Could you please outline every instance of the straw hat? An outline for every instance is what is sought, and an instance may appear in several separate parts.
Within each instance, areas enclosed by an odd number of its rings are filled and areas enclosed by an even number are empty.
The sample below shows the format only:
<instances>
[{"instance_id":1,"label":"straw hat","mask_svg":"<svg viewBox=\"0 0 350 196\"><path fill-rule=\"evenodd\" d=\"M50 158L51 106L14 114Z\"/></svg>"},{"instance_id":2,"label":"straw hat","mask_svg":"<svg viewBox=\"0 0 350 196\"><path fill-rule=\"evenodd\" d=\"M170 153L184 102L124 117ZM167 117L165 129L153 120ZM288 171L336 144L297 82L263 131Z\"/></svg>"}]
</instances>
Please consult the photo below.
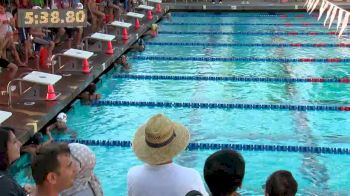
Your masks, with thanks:
<instances>
[{"instance_id":1,"label":"straw hat","mask_svg":"<svg viewBox=\"0 0 350 196\"><path fill-rule=\"evenodd\" d=\"M186 127L178 123L172 121L165 116L161 114L157 114L149 119L147 123L139 128L136 133L133 142L133 149L137 157L141 160L151 165L155 165L164 163L170 160L185 149L189 142L190 136L189 132Z\"/></svg>"}]
</instances>

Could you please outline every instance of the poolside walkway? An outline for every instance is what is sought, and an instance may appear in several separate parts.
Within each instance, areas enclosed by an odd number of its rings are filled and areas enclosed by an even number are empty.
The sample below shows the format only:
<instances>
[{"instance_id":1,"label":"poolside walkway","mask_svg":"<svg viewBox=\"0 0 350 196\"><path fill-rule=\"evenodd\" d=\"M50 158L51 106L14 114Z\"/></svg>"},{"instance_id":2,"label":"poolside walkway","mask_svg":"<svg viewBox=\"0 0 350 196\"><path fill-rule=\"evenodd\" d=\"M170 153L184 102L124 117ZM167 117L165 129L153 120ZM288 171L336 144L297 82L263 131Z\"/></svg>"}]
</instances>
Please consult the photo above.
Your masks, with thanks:
<instances>
[{"instance_id":1,"label":"poolside walkway","mask_svg":"<svg viewBox=\"0 0 350 196\"><path fill-rule=\"evenodd\" d=\"M119 37L117 42L113 42L114 54L112 55L108 55L103 51L98 51L89 60L90 67L94 66L89 74L85 74L80 71L61 71L57 74L63 75L62 79L54 85L56 92L63 93L56 101L36 100L32 100L40 97L46 97L47 86L41 85L23 85L23 89L28 89L21 97L17 91L19 87L14 92L14 96L12 96L12 104L8 107L8 94L0 94L0 111L12 112L12 116L1 124L3 126L9 126L15 128L17 137L23 142L27 141L35 132L41 129L55 117L58 113L72 104L77 96L92 82L105 72L113 67L113 62L123 54L132 44L136 42L138 38L150 28L151 24L159 20L162 14L154 14L153 20L149 21L145 18L140 20L141 26L136 32L133 26L129 29L129 38L127 42L123 42ZM4 70L0 75L0 83L1 91L5 90L9 80ZM20 68L16 76L19 77L25 73L31 72L30 68ZM65 60L62 64L68 66L72 61ZM97 42L93 45L89 46L93 50L97 48ZM54 54L60 51L64 51L62 47L55 50ZM44 72L50 73L50 69ZM89 34L84 33L84 36L88 36ZM132 23L130 20L124 21ZM109 32L111 34L116 34L116 32L113 33ZM33 68L35 66L28 66Z\"/></svg>"}]
</instances>

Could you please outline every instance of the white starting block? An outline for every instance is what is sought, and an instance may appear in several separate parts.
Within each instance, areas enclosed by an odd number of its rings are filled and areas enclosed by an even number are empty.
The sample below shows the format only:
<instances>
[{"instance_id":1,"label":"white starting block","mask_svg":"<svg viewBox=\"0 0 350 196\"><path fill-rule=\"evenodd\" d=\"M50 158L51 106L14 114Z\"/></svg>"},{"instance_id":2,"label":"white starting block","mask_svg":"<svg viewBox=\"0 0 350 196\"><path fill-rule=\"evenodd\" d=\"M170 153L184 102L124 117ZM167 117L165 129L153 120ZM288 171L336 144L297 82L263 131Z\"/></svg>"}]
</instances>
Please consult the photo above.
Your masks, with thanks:
<instances>
[{"instance_id":1,"label":"white starting block","mask_svg":"<svg viewBox=\"0 0 350 196\"><path fill-rule=\"evenodd\" d=\"M19 81L19 92L21 96L23 94L22 83L22 82L26 82L43 85L47 85L47 90L46 99L38 98L32 99L35 100L46 100L50 101L55 100L62 94L60 93L55 93L55 91L53 85L57 83L62 77L61 75L50 74L48 73L36 71L32 71L26 75L22 78L18 78L10 81L7 86L7 92L9 95L8 105L11 105L12 101L12 92L11 88L13 85L11 84L15 81ZM28 88L28 89L23 92L25 92L31 88Z\"/></svg>"},{"instance_id":2,"label":"white starting block","mask_svg":"<svg viewBox=\"0 0 350 196\"><path fill-rule=\"evenodd\" d=\"M133 12L129 12L128 11L127 16L140 19L144 18L145 15L143 14Z\"/></svg>"},{"instance_id":3,"label":"white starting block","mask_svg":"<svg viewBox=\"0 0 350 196\"><path fill-rule=\"evenodd\" d=\"M74 58L83 59L89 59L92 55L93 57L93 52L92 52L81 50L71 48L71 49L68 50L63 53L66 57L67 56Z\"/></svg>"},{"instance_id":4,"label":"white starting block","mask_svg":"<svg viewBox=\"0 0 350 196\"><path fill-rule=\"evenodd\" d=\"M87 41L85 41L86 50L90 50L88 48L88 39L95 39L99 41L103 41L107 42L107 48L105 52L107 54L113 55L114 51L112 43L112 39L113 40L117 37L114 35L112 35L100 33L95 33L88 37L83 38ZM102 48L102 46L99 47Z\"/></svg>"},{"instance_id":5,"label":"white starting block","mask_svg":"<svg viewBox=\"0 0 350 196\"><path fill-rule=\"evenodd\" d=\"M82 72L87 74L91 72L92 67L90 67L88 60L94 53L92 52L81 50L71 48L63 53L64 56L68 56L69 57L83 60L82 67Z\"/></svg>"},{"instance_id":6,"label":"white starting block","mask_svg":"<svg viewBox=\"0 0 350 196\"><path fill-rule=\"evenodd\" d=\"M23 81L35 83L45 85L53 85L59 81L62 77L61 75L49 74L49 73L34 71L32 71L32 72L28 74L24 77L23 76Z\"/></svg>"},{"instance_id":7,"label":"white starting block","mask_svg":"<svg viewBox=\"0 0 350 196\"><path fill-rule=\"evenodd\" d=\"M5 121L12 116L12 113L11 112L3 111L0 110L0 125Z\"/></svg>"},{"instance_id":8,"label":"white starting block","mask_svg":"<svg viewBox=\"0 0 350 196\"><path fill-rule=\"evenodd\" d=\"M140 27L140 22L139 20L143 18L144 18L145 15L143 14L133 12L129 12L128 11L127 16L131 17L135 19L134 26L135 26L135 30L138 30Z\"/></svg>"},{"instance_id":9,"label":"white starting block","mask_svg":"<svg viewBox=\"0 0 350 196\"><path fill-rule=\"evenodd\" d=\"M153 6L141 5L140 4L137 8L141 9L148 10L152 11L154 8Z\"/></svg>"},{"instance_id":10,"label":"white starting block","mask_svg":"<svg viewBox=\"0 0 350 196\"><path fill-rule=\"evenodd\" d=\"M103 41L113 41L111 40L115 39L115 35L112 35L100 33L95 33L91 35L91 39L92 38Z\"/></svg>"},{"instance_id":11,"label":"white starting block","mask_svg":"<svg viewBox=\"0 0 350 196\"><path fill-rule=\"evenodd\" d=\"M118 21L113 21L113 22L108 25L110 25L118 28L122 28L122 39L124 40L128 40L129 36L128 34L128 30L132 25L131 23L127 23Z\"/></svg>"},{"instance_id":12,"label":"white starting block","mask_svg":"<svg viewBox=\"0 0 350 196\"><path fill-rule=\"evenodd\" d=\"M159 4L163 2L160 0L148 0L148 2L155 3L159 3Z\"/></svg>"},{"instance_id":13,"label":"white starting block","mask_svg":"<svg viewBox=\"0 0 350 196\"><path fill-rule=\"evenodd\" d=\"M154 7L152 6L142 5L140 5L136 8L146 10L147 21L148 20L152 20L153 18L152 10L154 10ZM158 3L157 5L157 9L158 7L158 4L159 5L159 8L160 8L160 4L159 4Z\"/></svg>"},{"instance_id":14,"label":"white starting block","mask_svg":"<svg viewBox=\"0 0 350 196\"><path fill-rule=\"evenodd\" d=\"M121 28L127 28L127 29L131 27L133 25L131 23L127 23L119 21L113 21L110 25Z\"/></svg>"}]
</instances>

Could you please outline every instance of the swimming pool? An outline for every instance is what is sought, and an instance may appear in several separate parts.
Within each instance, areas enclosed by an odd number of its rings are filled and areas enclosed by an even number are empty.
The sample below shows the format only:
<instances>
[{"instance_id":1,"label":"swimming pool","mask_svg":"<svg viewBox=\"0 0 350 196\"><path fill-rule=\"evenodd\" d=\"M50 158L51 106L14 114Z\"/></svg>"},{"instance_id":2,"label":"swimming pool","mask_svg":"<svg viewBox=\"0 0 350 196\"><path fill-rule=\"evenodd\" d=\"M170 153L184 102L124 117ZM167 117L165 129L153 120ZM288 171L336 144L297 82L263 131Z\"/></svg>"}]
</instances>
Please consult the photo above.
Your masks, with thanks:
<instances>
[{"instance_id":1,"label":"swimming pool","mask_svg":"<svg viewBox=\"0 0 350 196\"><path fill-rule=\"evenodd\" d=\"M317 44L321 43L334 44L346 43L345 39L339 41L334 35L298 35L294 34L280 35L275 32L329 32L321 26L302 25L294 28L286 23L318 23L313 17L295 17L301 13L284 13L290 17L262 16L268 13L226 13L222 14L200 13L173 13L172 22L163 20L160 24L160 35L156 38L148 41L147 49L142 53L129 53L129 62L133 65L128 75L217 76L300 78L343 78L349 75L349 62L258 62L253 59L234 61L217 61L213 59L207 61L163 60L153 60L145 57L225 57L278 59L323 58L346 58L349 52L349 47L307 47L235 46L219 46L214 44L226 43L257 44L283 44L304 43ZM214 143L228 143L344 147L349 148L350 134L347 130L350 124L347 112L335 111L305 111L210 108L115 106L109 105L94 107L77 105L68 113L69 117L68 124L70 128L78 132L78 138L98 140L131 140L137 128L151 116L160 112L187 126L191 132L191 142ZM117 70L111 70L98 85L103 100L170 102L213 103L270 104L319 105L344 106L349 105L349 83L329 82L271 82L229 81L150 79L136 79L132 77L116 77L121 73ZM289 169L299 182L299 195L347 195L350 191L349 182L350 170L346 167L350 162L350 157L346 155L331 155L307 153L281 152L265 152L243 151L242 154L246 161L246 174L241 192L244 195L263 195L261 186L272 172L279 169ZM97 156L97 165L95 171L102 183L105 195L126 195L126 174L130 167L140 164L130 148L91 146ZM209 150L185 151L176 160L179 164L197 169L201 173L206 158L215 151ZM273 26L263 25L185 25L190 22L211 24L215 23L282 24ZM242 35L224 35L219 32L242 32ZM243 32L269 32L270 34L249 35ZM24 170L16 178L23 178ZM198 47L192 43L204 43ZM191 34L177 32L197 32ZM169 43L188 43L183 45Z\"/></svg>"}]
</instances>

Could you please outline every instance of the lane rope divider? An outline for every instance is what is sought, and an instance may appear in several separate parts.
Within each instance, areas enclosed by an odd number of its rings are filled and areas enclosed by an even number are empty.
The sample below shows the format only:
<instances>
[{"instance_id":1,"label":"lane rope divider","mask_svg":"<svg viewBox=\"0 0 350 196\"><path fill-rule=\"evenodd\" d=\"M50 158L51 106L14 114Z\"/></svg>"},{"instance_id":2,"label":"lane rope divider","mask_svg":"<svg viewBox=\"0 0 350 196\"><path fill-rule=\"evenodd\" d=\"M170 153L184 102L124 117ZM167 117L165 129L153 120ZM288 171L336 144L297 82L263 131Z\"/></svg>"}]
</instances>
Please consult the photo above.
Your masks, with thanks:
<instances>
[{"instance_id":1,"label":"lane rope divider","mask_svg":"<svg viewBox=\"0 0 350 196\"><path fill-rule=\"evenodd\" d=\"M245 57L184 57L164 56L132 56L129 58L136 60L155 60L176 61L200 61L213 62L217 61L228 62L280 62L284 63L293 62L309 62L330 63L339 63L350 62L350 58L267 58Z\"/></svg>"},{"instance_id":2,"label":"lane rope divider","mask_svg":"<svg viewBox=\"0 0 350 196\"><path fill-rule=\"evenodd\" d=\"M121 79L125 79L148 80L178 80L211 81L222 81L245 82L267 82L290 83L305 83L309 82L314 83L350 83L350 78L288 78L276 77L272 78L264 77L249 77L227 76L200 76L178 75L147 75L125 74L115 74L112 78Z\"/></svg>"},{"instance_id":3,"label":"lane rope divider","mask_svg":"<svg viewBox=\"0 0 350 196\"><path fill-rule=\"evenodd\" d=\"M228 14L223 13L217 14L212 14L208 13L204 14L194 14L190 13L186 14L176 13L172 13L172 17L176 18L177 17L181 18L192 17L206 17L204 18L211 17L217 17L221 18L226 17L240 18L251 17L270 17L289 18L307 18L318 17L317 15L313 14L312 15L306 14L298 14L294 15L290 14L252 14L246 15Z\"/></svg>"},{"instance_id":4,"label":"lane rope divider","mask_svg":"<svg viewBox=\"0 0 350 196\"><path fill-rule=\"evenodd\" d=\"M255 151L278 152L297 152L302 153L325 154L330 154L349 155L350 153L350 148L328 147L304 146L296 146L274 145L270 145L248 144L236 144L214 143L189 143L186 149L190 151L199 150L211 150L228 149L232 149L240 151ZM113 140L95 140L73 139L56 139L55 142L75 143L79 143L84 144L90 146L95 146L116 147L125 147L130 148L132 145L131 141Z\"/></svg>"},{"instance_id":5,"label":"lane rope divider","mask_svg":"<svg viewBox=\"0 0 350 196\"><path fill-rule=\"evenodd\" d=\"M150 45L169 46L193 46L214 47L333 47L345 47L349 48L350 44L345 43L341 44L336 44L316 43L294 43L274 44L258 44L252 43L254 44L244 43L208 43L188 42L146 42L146 45Z\"/></svg>"},{"instance_id":6,"label":"lane rope divider","mask_svg":"<svg viewBox=\"0 0 350 196\"><path fill-rule=\"evenodd\" d=\"M295 36L301 35L304 36L309 36L328 35L338 35L338 33L336 32L316 32L318 31L312 32L314 31L306 32L291 31L281 32L218 32L200 31L159 31L159 34L166 34L185 35L248 35L246 36L250 35L254 36L259 35L259 36L268 35L276 35ZM346 35L350 35L350 32L347 32L343 34Z\"/></svg>"},{"instance_id":7,"label":"lane rope divider","mask_svg":"<svg viewBox=\"0 0 350 196\"><path fill-rule=\"evenodd\" d=\"M350 112L350 106L326 105L301 105L279 104L254 104L232 103L203 103L181 102L164 102L142 101L132 101L110 100L99 100L91 103L91 106L95 107L104 106L127 106L150 107L175 108L204 108L211 109L239 109L262 110L279 110L302 111L345 111Z\"/></svg>"},{"instance_id":8,"label":"lane rope divider","mask_svg":"<svg viewBox=\"0 0 350 196\"><path fill-rule=\"evenodd\" d=\"M168 26L183 26L191 25L200 26L235 26L302 26L306 27L311 26L320 26L324 24L320 23L224 23L206 23L188 22L163 22L165 23L161 23L161 25Z\"/></svg>"}]
</instances>

